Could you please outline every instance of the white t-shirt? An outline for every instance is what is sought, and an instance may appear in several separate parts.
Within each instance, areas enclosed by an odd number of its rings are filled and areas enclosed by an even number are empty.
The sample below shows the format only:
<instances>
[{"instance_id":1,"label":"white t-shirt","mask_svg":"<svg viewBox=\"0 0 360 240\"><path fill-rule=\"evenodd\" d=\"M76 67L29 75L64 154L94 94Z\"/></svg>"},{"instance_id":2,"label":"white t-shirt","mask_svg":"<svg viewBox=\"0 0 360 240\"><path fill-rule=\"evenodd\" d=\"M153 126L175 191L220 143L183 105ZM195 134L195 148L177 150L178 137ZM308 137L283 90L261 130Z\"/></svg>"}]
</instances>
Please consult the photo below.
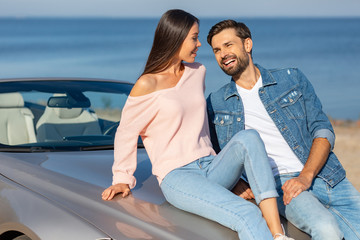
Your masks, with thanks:
<instances>
[{"instance_id":1,"label":"white t-shirt","mask_svg":"<svg viewBox=\"0 0 360 240\"><path fill-rule=\"evenodd\" d=\"M266 150L268 154L269 160L274 176L286 173L299 172L303 169L303 165L291 149L283 137L273 121L267 112L258 94L259 88L263 85L261 75L254 87L250 90L245 89L237 85L237 89L243 101L245 117L245 129L254 129L258 131L265 145Z\"/></svg>"}]
</instances>

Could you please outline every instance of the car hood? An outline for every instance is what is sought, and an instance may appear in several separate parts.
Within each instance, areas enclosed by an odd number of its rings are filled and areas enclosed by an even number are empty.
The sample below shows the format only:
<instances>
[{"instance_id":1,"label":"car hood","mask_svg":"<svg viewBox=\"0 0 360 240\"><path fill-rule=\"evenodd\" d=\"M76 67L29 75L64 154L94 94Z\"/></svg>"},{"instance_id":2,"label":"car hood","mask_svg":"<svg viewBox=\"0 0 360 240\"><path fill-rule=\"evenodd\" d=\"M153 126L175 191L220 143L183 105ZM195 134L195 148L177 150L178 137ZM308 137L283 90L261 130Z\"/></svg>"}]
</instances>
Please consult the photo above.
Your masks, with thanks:
<instances>
[{"instance_id":1,"label":"car hood","mask_svg":"<svg viewBox=\"0 0 360 240\"><path fill-rule=\"evenodd\" d=\"M32 160L37 164L44 168L64 175L73 178L101 187L105 189L112 184L112 173L111 169L113 162L113 151L105 150L107 151L94 151L72 152L63 152L45 153L42 160L36 159ZM137 185L132 191L133 195L137 198L156 204L161 204L166 201L161 191L155 176L151 172L151 163L147 156L145 149L139 149L137 154L138 156L138 163L136 171L134 174L137 180Z\"/></svg>"},{"instance_id":2,"label":"car hood","mask_svg":"<svg viewBox=\"0 0 360 240\"><path fill-rule=\"evenodd\" d=\"M114 239L237 239L236 233L216 223L177 209L167 203L159 187L157 180L151 173L151 164L144 149L139 149L138 154L138 166L134 175L137 179L137 186L132 190L132 194L126 198L117 197L111 201L105 201L101 200L101 194L104 189L111 185L112 177L111 167L113 162L113 151L61 152L21 153L1 153L0 162L2 175L61 206L66 210L74 213Z\"/></svg>"}]
</instances>

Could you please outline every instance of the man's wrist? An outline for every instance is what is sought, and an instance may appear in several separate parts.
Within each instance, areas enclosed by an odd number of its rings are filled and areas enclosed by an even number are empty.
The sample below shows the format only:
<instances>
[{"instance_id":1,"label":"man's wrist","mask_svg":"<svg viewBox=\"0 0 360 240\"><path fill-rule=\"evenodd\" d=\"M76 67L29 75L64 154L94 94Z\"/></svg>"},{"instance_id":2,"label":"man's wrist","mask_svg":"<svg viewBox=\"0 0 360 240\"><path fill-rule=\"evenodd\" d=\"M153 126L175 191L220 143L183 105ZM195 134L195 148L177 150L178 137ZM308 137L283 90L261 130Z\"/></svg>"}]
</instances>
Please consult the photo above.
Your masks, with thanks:
<instances>
[{"instance_id":1,"label":"man's wrist","mask_svg":"<svg viewBox=\"0 0 360 240\"><path fill-rule=\"evenodd\" d=\"M316 174L314 172L310 171L303 170L300 174L299 177L303 178L308 182L306 183L311 184L313 180L316 176Z\"/></svg>"}]
</instances>

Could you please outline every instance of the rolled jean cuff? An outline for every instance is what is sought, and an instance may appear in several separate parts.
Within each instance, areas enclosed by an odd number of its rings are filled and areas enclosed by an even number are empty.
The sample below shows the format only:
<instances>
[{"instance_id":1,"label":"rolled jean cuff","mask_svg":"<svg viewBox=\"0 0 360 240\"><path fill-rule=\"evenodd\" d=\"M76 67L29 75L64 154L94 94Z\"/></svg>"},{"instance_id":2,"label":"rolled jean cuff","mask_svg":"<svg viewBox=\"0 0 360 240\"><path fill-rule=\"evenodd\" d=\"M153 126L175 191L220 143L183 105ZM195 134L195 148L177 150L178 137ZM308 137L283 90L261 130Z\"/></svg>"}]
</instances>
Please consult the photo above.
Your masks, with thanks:
<instances>
[{"instance_id":1,"label":"rolled jean cuff","mask_svg":"<svg viewBox=\"0 0 360 240\"><path fill-rule=\"evenodd\" d=\"M279 197L279 196L276 190L272 190L270 191L264 192L260 194L257 196L255 196L255 200L257 204L258 205L259 205L261 201L262 201L269 198L275 198Z\"/></svg>"}]
</instances>

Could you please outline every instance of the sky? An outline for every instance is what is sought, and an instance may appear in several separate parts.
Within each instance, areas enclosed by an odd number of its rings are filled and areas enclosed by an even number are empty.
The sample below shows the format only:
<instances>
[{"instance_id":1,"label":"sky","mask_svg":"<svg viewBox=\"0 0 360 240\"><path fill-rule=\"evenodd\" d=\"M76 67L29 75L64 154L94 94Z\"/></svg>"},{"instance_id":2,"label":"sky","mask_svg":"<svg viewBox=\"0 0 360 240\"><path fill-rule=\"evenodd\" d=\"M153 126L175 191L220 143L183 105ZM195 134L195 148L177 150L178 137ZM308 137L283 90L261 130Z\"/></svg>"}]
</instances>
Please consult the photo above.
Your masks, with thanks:
<instances>
[{"instance_id":1,"label":"sky","mask_svg":"<svg viewBox=\"0 0 360 240\"><path fill-rule=\"evenodd\" d=\"M0 17L15 17L19 18L28 17L122 17L126 18L131 17L160 17L167 9L179 8L189 12L198 17L303 17L360 17L360 0L249 0L245 1L241 0L228 0L224 1L218 0L128 0L25 0L0 0Z\"/></svg>"}]
</instances>

